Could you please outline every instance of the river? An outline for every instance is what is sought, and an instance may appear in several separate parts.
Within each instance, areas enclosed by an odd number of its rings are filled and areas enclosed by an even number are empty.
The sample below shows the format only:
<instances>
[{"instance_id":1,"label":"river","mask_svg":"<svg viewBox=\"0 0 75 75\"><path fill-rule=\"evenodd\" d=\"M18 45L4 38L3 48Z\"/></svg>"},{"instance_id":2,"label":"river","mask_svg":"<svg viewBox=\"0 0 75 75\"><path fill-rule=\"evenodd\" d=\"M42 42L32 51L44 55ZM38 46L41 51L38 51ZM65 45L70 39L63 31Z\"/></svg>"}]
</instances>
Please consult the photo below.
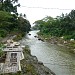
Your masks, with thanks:
<instances>
[{"instance_id":1,"label":"river","mask_svg":"<svg viewBox=\"0 0 75 75\"><path fill-rule=\"evenodd\" d=\"M50 69L57 75L75 75L75 54L70 53L67 48L60 46L56 46L58 45L51 44L47 42L44 42L40 40L37 39L39 38L33 37L38 35L36 33L39 31L30 31L29 33L32 35L28 35L28 34L19 42L23 45L28 45L30 47L31 53L31 54L36 56L38 59L38 60L43 62L45 66L46 66Z\"/></svg>"}]
</instances>

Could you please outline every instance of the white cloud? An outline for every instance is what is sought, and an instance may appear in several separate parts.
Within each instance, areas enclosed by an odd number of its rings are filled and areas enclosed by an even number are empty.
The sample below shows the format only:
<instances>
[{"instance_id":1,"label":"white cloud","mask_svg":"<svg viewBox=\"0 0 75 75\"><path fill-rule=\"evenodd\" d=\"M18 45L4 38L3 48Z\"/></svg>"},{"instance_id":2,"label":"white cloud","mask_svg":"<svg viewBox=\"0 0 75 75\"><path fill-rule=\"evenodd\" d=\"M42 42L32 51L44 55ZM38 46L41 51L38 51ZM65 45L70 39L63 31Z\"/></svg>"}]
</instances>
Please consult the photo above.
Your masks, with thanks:
<instances>
[{"instance_id":1,"label":"white cloud","mask_svg":"<svg viewBox=\"0 0 75 75\"><path fill-rule=\"evenodd\" d=\"M27 19L32 23L37 20L44 18L46 16L52 16L53 17L61 15L63 12L64 14L70 12L70 10L61 10L53 9L49 9L35 8L26 8L29 7L40 7L49 8L53 8L66 9L74 9L75 5L75 0L19 0L20 4L23 6L28 6L26 7L22 7L18 8L18 12L21 13L25 13L27 15Z\"/></svg>"}]
</instances>

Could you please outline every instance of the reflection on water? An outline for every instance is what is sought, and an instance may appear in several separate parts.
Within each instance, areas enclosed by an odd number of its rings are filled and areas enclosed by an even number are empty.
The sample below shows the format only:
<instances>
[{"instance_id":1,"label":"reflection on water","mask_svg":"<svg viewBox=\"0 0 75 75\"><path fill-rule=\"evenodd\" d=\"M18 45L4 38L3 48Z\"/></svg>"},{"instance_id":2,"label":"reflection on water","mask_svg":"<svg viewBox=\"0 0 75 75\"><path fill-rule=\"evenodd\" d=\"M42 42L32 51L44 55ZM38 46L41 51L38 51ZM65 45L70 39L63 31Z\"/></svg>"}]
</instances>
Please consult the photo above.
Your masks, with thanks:
<instances>
[{"instance_id":1,"label":"reflection on water","mask_svg":"<svg viewBox=\"0 0 75 75\"><path fill-rule=\"evenodd\" d=\"M42 42L41 40L38 40L38 38L33 37L38 35L37 34L36 35L37 31L31 31L30 33L31 35L26 34L28 35L20 41L23 45L29 45L29 46L31 50L32 55L33 55L37 56L38 60L43 62L45 66L46 66L56 73L56 75L75 75L75 55L71 53L69 53L68 49L64 48L65 47L60 47L56 45L51 44L46 42Z\"/></svg>"}]
</instances>

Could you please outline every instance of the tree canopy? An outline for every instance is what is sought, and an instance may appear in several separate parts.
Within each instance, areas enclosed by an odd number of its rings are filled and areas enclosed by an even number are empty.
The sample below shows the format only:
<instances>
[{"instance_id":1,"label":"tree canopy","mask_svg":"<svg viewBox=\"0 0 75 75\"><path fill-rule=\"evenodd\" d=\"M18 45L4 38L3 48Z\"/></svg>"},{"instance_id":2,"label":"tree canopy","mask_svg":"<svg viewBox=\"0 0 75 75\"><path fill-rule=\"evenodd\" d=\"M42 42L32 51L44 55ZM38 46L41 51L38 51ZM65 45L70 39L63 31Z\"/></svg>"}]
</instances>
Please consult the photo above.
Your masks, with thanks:
<instances>
[{"instance_id":1,"label":"tree canopy","mask_svg":"<svg viewBox=\"0 0 75 75\"><path fill-rule=\"evenodd\" d=\"M40 32L43 33L48 34L52 36L56 36L59 37L64 36L66 40L67 39L71 39L69 38L75 39L75 10L72 10L69 14L65 15L63 14L60 16L55 17L57 18L53 18L49 16L46 17L41 20L35 21L34 23L36 28L37 26L39 30L40 28Z\"/></svg>"},{"instance_id":2,"label":"tree canopy","mask_svg":"<svg viewBox=\"0 0 75 75\"><path fill-rule=\"evenodd\" d=\"M0 0L0 37L4 37L8 34L10 34L10 32L14 31L16 34L16 32L25 33L29 31L31 27L30 23L26 18L26 17L25 13L22 17L21 15L23 14L19 15L18 16L17 7L17 6L21 6L20 5L18 2L18 0ZM12 13L13 13L13 14L12 15Z\"/></svg>"},{"instance_id":3,"label":"tree canopy","mask_svg":"<svg viewBox=\"0 0 75 75\"><path fill-rule=\"evenodd\" d=\"M17 6L21 6L20 5L18 2L18 0L1 0L0 3L0 10L4 11L17 13ZM16 3L16 4L15 5L15 3Z\"/></svg>"}]
</instances>

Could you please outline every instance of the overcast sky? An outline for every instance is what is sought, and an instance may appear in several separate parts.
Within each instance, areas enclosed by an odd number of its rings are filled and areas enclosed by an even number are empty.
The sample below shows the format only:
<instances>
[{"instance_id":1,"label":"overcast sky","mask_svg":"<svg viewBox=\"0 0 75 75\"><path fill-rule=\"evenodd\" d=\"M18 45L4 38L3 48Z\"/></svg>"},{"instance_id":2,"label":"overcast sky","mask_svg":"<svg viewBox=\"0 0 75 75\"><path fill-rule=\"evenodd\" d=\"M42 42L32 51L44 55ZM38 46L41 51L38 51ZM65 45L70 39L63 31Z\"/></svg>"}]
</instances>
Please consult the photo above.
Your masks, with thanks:
<instances>
[{"instance_id":1,"label":"overcast sky","mask_svg":"<svg viewBox=\"0 0 75 75\"><path fill-rule=\"evenodd\" d=\"M18 12L21 13L26 14L27 18L30 22L32 24L34 21L39 20L47 16L51 16L54 17L59 16L63 13L66 14L64 13L68 13L72 10L69 9L75 9L75 0L19 0L19 2L21 5L22 6L18 8ZM36 8L33 8L34 7ZM52 8L54 9L51 9ZM65 10L66 9L68 10Z\"/></svg>"}]
</instances>

